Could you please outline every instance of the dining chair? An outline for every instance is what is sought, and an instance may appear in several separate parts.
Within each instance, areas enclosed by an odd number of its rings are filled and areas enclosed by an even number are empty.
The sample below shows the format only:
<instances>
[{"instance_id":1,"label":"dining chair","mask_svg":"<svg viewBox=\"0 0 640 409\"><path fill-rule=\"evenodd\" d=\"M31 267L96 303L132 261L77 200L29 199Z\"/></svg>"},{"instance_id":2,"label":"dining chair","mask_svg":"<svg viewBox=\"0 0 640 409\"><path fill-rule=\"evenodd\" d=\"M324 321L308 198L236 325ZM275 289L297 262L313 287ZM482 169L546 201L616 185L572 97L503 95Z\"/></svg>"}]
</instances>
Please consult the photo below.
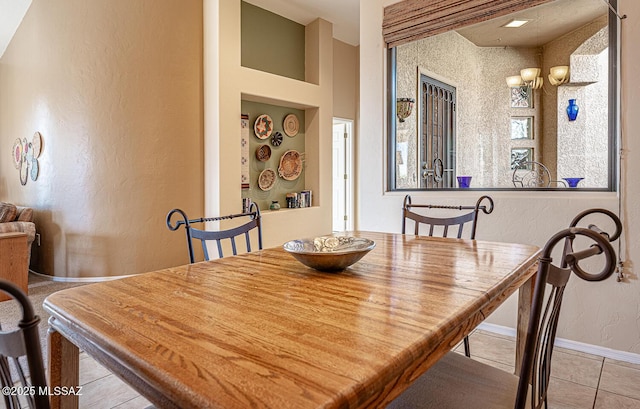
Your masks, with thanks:
<instances>
[{"instance_id":1,"label":"dining chair","mask_svg":"<svg viewBox=\"0 0 640 409\"><path fill-rule=\"evenodd\" d=\"M38 327L40 319L35 313L32 305L28 297L20 288L10 281L0 279L0 290L9 295L20 305L22 312L22 319L16 323L2 323L5 327L0 329L0 381L6 408L17 409L21 407L18 398L25 400L29 408L46 409L50 408L46 376L44 368Z\"/></svg>"},{"instance_id":2,"label":"dining chair","mask_svg":"<svg viewBox=\"0 0 640 409\"><path fill-rule=\"evenodd\" d=\"M412 204L411 195L405 195L403 206L402 234L406 234L407 220L412 220L414 224L414 235L420 235L421 231L421 226L424 225L424 229L428 228L428 236L440 235L442 237L448 237L449 232L449 228L457 226L456 238L462 238L464 227L470 224L470 230L467 237L473 240L475 239L477 227L477 222L480 211L486 214L492 213L494 206L493 199L489 196L482 196L477 200L475 205L465 205L457 206L425 204ZM466 357L470 357L470 344L467 336L463 340ZM421 213L416 212L415 209L429 209L425 210L417 210ZM430 213L425 215L426 210Z\"/></svg>"},{"instance_id":3,"label":"dining chair","mask_svg":"<svg viewBox=\"0 0 640 409\"><path fill-rule=\"evenodd\" d=\"M552 180L550 170L543 163L535 161L524 161L522 162L517 162L516 166L512 174L512 182L515 188L540 188L563 187L568 187L564 180Z\"/></svg>"},{"instance_id":4,"label":"dining chair","mask_svg":"<svg viewBox=\"0 0 640 409\"><path fill-rule=\"evenodd\" d=\"M616 254L610 243L618 238L623 230L618 216L604 209L591 209L576 216L569 227L553 235L542 249L538 267L525 345L519 376L504 371L453 352L449 352L390 404L388 408L434 408L518 409L547 407L547 397L551 372L551 361L563 294L571 273L587 281L602 281L611 276L616 269ZM585 217L594 213L601 213L611 217L615 225L615 231L611 236L594 225L586 227L577 227L577 223ZM594 274L584 270L581 261L602 253L605 259L600 272ZM562 245L562 255L558 263L553 264L552 252L558 243ZM580 242L585 248L581 250L574 250L574 239L582 235ZM591 245L587 248L585 242Z\"/></svg>"},{"instance_id":5,"label":"dining chair","mask_svg":"<svg viewBox=\"0 0 640 409\"><path fill-rule=\"evenodd\" d=\"M262 249L262 228L260 211L256 203L252 203L247 212L243 213L207 218L189 219L184 211L180 209L173 209L167 214L166 221L167 227L172 231L176 230L181 226L185 227L190 263L195 263L195 255L193 245L193 240L200 240L205 262L210 260L207 242L211 241L215 242L219 258L224 258L223 243L230 243L233 256L238 254L236 238L244 236L245 248L248 253L252 251L250 231L256 230L258 245L258 249ZM207 229L205 223L247 218L250 220L236 226L219 230ZM177 220L175 224L170 223L174 214L178 214L183 220Z\"/></svg>"}]
</instances>

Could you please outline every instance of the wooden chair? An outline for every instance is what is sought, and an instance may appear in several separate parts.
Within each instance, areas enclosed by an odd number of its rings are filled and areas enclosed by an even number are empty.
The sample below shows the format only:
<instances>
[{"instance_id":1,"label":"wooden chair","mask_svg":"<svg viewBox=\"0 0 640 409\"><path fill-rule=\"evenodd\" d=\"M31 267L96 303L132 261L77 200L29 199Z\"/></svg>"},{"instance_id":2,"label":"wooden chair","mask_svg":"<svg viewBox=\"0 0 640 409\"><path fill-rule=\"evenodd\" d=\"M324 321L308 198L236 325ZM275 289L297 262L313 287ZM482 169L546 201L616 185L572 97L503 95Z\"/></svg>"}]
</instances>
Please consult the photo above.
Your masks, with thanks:
<instances>
[{"instance_id":1,"label":"wooden chair","mask_svg":"<svg viewBox=\"0 0 640 409\"><path fill-rule=\"evenodd\" d=\"M490 214L493 211L494 205L492 198L488 196L483 196L478 199L475 205L471 206L449 206L425 204L412 204L410 195L406 195L404 199L403 208L402 234L406 234L406 229L407 219L414 221L414 234L419 236L421 224L428 227L428 236L434 236L440 229L441 237L448 237L449 227L453 226L457 226L456 238L462 238L463 229L467 224L471 223L470 232L467 238L475 240L478 216L481 210L486 214ZM412 209L421 209L438 209L447 211L447 215L442 214L438 216L434 214L425 215L417 213ZM464 341L465 356L470 357L470 345L468 337L464 337ZM482 205L482 201L488 201L487 205Z\"/></svg>"},{"instance_id":2,"label":"wooden chair","mask_svg":"<svg viewBox=\"0 0 640 409\"><path fill-rule=\"evenodd\" d=\"M244 236L245 248L247 252L252 252L250 231L257 229L258 248L262 250L262 236L261 217L259 209L255 203L252 203L248 212L244 213L208 218L189 219L184 211L180 209L174 209L169 212L166 218L167 227L173 231L177 230L181 225L185 227L190 263L195 263L195 255L192 240L196 239L201 241L201 244L205 261L210 260L207 244L208 241L215 241L217 246L218 256L220 258L224 257L223 250L223 240L230 242L233 255L237 255L236 237ZM248 221L238 226L222 230L208 230L204 228L198 228L193 225L201 226L208 222L215 222L240 218L248 218ZM179 220L172 226L171 219L174 213L179 214L183 220Z\"/></svg>"},{"instance_id":3,"label":"wooden chair","mask_svg":"<svg viewBox=\"0 0 640 409\"><path fill-rule=\"evenodd\" d=\"M551 237L542 250L536 279L525 347L519 377L475 360L466 358L451 351L420 377L401 395L387 407L394 409L401 408L465 408L518 409L547 407L547 396L551 371L551 360L561 304L565 287L572 273L587 281L601 281L609 277L616 269L616 254L610 243L618 238L622 230L620 220L612 213L603 209L592 209L582 213L575 218L570 227L559 232ZM616 226L616 232L610 236L592 224L587 228L574 226L585 216L593 213L604 213L612 218ZM604 254L605 262L600 273L594 274L584 271L579 262L597 254ZM583 250L575 251L573 247L574 239L583 235L592 245ZM552 252L558 243L563 243L562 256L557 266L553 264Z\"/></svg>"},{"instance_id":4,"label":"wooden chair","mask_svg":"<svg viewBox=\"0 0 640 409\"><path fill-rule=\"evenodd\" d=\"M17 329L5 330L0 328L0 381L6 408L21 408L18 398L25 400L29 408L46 409L50 408L46 377L44 368L38 327L40 319L34 312L31 302L23 291L11 282L0 279L0 290L9 295L20 304L22 311L22 318L17 324ZM4 393L8 391L16 391L16 393ZM8 329L8 323L2 323Z\"/></svg>"}]
</instances>

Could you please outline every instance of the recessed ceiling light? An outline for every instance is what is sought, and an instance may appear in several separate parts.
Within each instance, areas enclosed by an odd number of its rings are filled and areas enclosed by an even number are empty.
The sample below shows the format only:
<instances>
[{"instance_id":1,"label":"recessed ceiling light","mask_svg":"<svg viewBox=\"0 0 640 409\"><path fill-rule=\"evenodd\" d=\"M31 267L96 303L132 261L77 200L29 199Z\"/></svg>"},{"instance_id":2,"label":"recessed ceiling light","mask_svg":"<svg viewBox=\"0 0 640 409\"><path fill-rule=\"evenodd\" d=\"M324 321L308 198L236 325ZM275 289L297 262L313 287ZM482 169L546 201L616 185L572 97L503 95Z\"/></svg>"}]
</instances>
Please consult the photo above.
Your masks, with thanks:
<instances>
[{"instance_id":1,"label":"recessed ceiling light","mask_svg":"<svg viewBox=\"0 0 640 409\"><path fill-rule=\"evenodd\" d=\"M531 20L513 20L511 21L503 26L503 27L512 28L516 28L521 27L529 22Z\"/></svg>"}]
</instances>

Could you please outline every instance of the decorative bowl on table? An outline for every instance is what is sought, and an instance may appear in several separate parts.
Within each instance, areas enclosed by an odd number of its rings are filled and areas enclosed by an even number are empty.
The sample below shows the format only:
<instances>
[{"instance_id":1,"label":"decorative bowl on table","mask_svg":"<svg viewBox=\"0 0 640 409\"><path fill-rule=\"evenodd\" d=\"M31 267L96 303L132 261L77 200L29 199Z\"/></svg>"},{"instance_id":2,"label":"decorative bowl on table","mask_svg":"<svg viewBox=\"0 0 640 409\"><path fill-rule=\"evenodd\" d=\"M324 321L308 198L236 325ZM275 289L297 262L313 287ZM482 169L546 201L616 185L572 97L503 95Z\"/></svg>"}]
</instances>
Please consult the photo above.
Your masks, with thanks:
<instances>
[{"instance_id":1,"label":"decorative bowl on table","mask_svg":"<svg viewBox=\"0 0 640 409\"><path fill-rule=\"evenodd\" d=\"M309 239L293 240L284 244L283 248L304 265L320 271L332 272L341 271L357 262L376 246L374 241L364 238L344 236L326 236Z\"/></svg>"}]
</instances>

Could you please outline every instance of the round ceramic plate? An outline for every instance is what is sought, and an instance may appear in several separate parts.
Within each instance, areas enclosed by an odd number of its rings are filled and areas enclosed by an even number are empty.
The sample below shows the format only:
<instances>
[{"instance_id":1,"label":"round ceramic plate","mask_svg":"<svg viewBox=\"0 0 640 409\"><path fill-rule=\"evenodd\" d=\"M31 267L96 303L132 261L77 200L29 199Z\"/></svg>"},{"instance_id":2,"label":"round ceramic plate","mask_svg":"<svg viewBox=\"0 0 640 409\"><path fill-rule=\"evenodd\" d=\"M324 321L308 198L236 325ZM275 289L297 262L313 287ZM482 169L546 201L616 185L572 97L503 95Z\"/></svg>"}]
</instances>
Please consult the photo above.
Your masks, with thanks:
<instances>
[{"instance_id":1,"label":"round ceramic plate","mask_svg":"<svg viewBox=\"0 0 640 409\"><path fill-rule=\"evenodd\" d=\"M303 167L301 154L295 150L289 150L284 153L280 159L278 171L279 175L284 179L290 181L297 179L300 175Z\"/></svg>"},{"instance_id":2,"label":"round ceramic plate","mask_svg":"<svg viewBox=\"0 0 640 409\"><path fill-rule=\"evenodd\" d=\"M296 115L294 114L290 114L285 117L283 124L284 131L289 137L293 137L297 135L299 131L299 121Z\"/></svg>"},{"instance_id":3,"label":"round ceramic plate","mask_svg":"<svg viewBox=\"0 0 640 409\"><path fill-rule=\"evenodd\" d=\"M22 144L20 139L16 139L14 143L12 151L12 155L14 166L16 169L20 169L22 160L22 150L23 152Z\"/></svg>"},{"instance_id":4,"label":"round ceramic plate","mask_svg":"<svg viewBox=\"0 0 640 409\"><path fill-rule=\"evenodd\" d=\"M259 146L256 150L255 155L258 160L262 162L268 161L271 156L271 149L268 145L264 144Z\"/></svg>"},{"instance_id":5,"label":"round ceramic plate","mask_svg":"<svg viewBox=\"0 0 640 409\"><path fill-rule=\"evenodd\" d=\"M42 140L40 132L35 132L32 139L32 150L33 158L37 159L40 155L42 146Z\"/></svg>"},{"instance_id":6,"label":"round ceramic plate","mask_svg":"<svg viewBox=\"0 0 640 409\"><path fill-rule=\"evenodd\" d=\"M37 159L35 158L33 158L31 163L31 167L30 176L33 181L36 181L38 177L39 173L39 164Z\"/></svg>"},{"instance_id":7,"label":"round ceramic plate","mask_svg":"<svg viewBox=\"0 0 640 409\"><path fill-rule=\"evenodd\" d=\"M270 190L274 186L276 179L276 174L274 170L269 168L262 171L259 176L258 181L258 185L262 191L266 191Z\"/></svg>"},{"instance_id":8,"label":"round ceramic plate","mask_svg":"<svg viewBox=\"0 0 640 409\"><path fill-rule=\"evenodd\" d=\"M24 159L21 164L20 173L20 181L22 185L26 185L28 178L28 162Z\"/></svg>"},{"instance_id":9,"label":"round ceramic plate","mask_svg":"<svg viewBox=\"0 0 640 409\"><path fill-rule=\"evenodd\" d=\"M256 120L254 124L254 131L256 136L260 139L266 139L270 137L273 131L273 121L269 115L264 114L259 116Z\"/></svg>"}]
</instances>

